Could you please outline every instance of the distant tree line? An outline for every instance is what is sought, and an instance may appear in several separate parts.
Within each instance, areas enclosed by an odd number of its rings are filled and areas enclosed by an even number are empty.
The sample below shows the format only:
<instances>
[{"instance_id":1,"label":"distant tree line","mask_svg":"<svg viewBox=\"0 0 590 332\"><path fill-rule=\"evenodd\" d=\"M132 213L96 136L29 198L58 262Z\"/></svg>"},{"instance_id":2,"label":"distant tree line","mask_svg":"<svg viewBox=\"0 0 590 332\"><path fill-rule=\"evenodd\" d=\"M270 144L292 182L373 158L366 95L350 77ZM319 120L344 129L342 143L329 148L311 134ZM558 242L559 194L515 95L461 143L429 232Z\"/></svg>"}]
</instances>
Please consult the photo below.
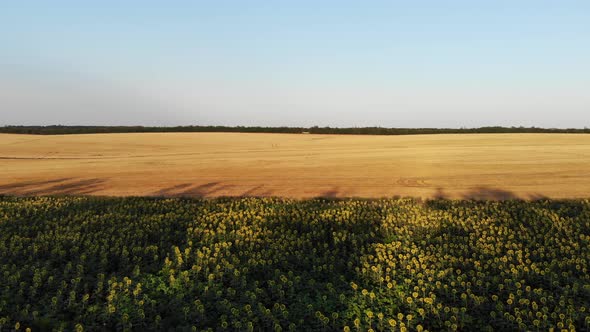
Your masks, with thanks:
<instances>
[{"instance_id":1,"label":"distant tree line","mask_svg":"<svg viewBox=\"0 0 590 332\"><path fill-rule=\"evenodd\" d=\"M162 132L228 132L251 133L295 133L328 134L373 135L406 135L429 134L490 133L590 133L590 128L579 129L575 128L564 129L552 128L524 127L506 127L494 126L475 128L398 128L364 127L341 128L333 127L281 127L237 126L233 127L225 126L186 126L164 127L126 126L74 126L53 125L49 126L8 126L0 127L0 133L48 135L111 133L139 133Z\"/></svg>"}]
</instances>

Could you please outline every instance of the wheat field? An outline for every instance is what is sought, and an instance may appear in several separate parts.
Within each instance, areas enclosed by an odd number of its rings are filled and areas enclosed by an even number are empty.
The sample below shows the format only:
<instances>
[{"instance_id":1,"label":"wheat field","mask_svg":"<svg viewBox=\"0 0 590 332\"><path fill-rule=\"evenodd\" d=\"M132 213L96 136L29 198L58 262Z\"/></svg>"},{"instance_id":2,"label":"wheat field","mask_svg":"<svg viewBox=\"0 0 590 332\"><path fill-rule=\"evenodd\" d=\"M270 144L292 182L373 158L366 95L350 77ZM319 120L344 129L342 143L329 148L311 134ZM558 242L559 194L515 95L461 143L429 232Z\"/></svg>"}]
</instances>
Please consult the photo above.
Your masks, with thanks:
<instances>
[{"instance_id":1,"label":"wheat field","mask_svg":"<svg viewBox=\"0 0 590 332\"><path fill-rule=\"evenodd\" d=\"M135 133L131 134L98 134L51 136L0 134L0 194L25 195L63 195L170 196L210 197L227 196L277 196L298 198L317 197L375 197L408 196L426 198L522 199L587 197L590 192L590 135L566 134L472 134L393 136L365 136L286 134L208 133Z\"/></svg>"}]
</instances>

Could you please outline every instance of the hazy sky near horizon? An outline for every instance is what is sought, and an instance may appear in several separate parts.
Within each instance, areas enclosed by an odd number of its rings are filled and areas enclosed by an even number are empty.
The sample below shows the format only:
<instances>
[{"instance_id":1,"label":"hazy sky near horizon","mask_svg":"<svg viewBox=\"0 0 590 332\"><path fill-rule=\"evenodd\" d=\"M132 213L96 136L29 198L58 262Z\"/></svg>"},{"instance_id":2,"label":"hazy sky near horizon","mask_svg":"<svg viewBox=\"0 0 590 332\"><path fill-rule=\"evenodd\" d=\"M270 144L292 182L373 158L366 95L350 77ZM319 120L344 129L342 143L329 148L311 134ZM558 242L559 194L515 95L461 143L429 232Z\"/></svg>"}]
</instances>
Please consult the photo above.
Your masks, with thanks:
<instances>
[{"instance_id":1,"label":"hazy sky near horizon","mask_svg":"<svg viewBox=\"0 0 590 332\"><path fill-rule=\"evenodd\" d=\"M433 127L520 126L563 127L590 127L590 1L546 1L542 0L454 1L309 1L225 1L25 1L0 2L0 125L192 125L331 126Z\"/></svg>"}]
</instances>

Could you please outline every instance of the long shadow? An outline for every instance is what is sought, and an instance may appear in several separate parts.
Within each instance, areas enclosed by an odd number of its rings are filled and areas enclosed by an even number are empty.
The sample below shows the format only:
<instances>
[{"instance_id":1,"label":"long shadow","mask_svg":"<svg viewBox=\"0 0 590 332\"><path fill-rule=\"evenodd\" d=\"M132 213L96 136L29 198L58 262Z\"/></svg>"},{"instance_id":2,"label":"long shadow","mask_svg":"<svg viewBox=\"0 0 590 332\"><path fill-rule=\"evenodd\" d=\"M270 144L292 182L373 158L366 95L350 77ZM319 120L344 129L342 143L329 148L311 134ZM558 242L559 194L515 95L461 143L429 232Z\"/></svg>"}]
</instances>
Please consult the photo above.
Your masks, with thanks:
<instances>
[{"instance_id":1,"label":"long shadow","mask_svg":"<svg viewBox=\"0 0 590 332\"><path fill-rule=\"evenodd\" d=\"M479 201L490 200L494 201L515 200L521 200L536 201L548 199L547 196L537 193L522 195L518 195L510 191L501 189L482 186L480 187L473 188L463 193L459 198L465 200L474 200ZM449 200L457 197L445 193L444 189L439 187L436 190L431 200Z\"/></svg>"},{"instance_id":2,"label":"long shadow","mask_svg":"<svg viewBox=\"0 0 590 332\"><path fill-rule=\"evenodd\" d=\"M77 195L88 194L93 193L103 188L102 185L105 181L105 180L97 178L90 179L85 179L54 185L37 191L30 194L39 195Z\"/></svg>"},{"instance_id":3,"label":"long shadow","mask_svg":"<svg viewBox=\"0 0 590 332\"><path fill-rule=\"evenodd\" d=\"M210 182L204 184L195 186L194 184L190 183L185 183L176 185L166 188L160 190L151 194L151 196L176 197L202 197L209 196L217 192L226 188L232 187L228 185L224 185L220 182Z\"/></svg>"},{"instance_id":4,"label":"long shadow","mask_svg":"<svg viewBox=\"0 0 590 332\"><path fill-rule=\"evenodd\" d=\"M192 184L188 183L183 183L185 184L181 184L162 189L156 192L152 193L152 196L174 196L178 194L178 192L192 186Z\"/></svg>"},{"instance_id":5,"label":"long shadow","mask_svg":"<svg viewBox=\"0 0 590 332\"><path fill-rule=\"evenodd\" d=\"M193 188L188 189L181 192L181 196L208 196L215 195L220 192L226 189L233 187L232 185L228 185L218 184L219 185L212 186L208 186L204 187L204 185L203 185Z\"/></svg>"},{"instance_id":6,"label":"long shadow","mask_svg":"<svg viewBox=\"0 0 590 332\"><path fill-rule=\"evenodd\" d=\"M165 197L193 197L200 198L218 196L219 193L236 186L219 182L211 182L200 185L195 185L191 183L184 183L165 188L152 193L148 196ZM260 197L271 196L273 192L270 190L261 190L265 185L258 185L247 190L241 194L229 195L227 196L244 197Z\"/></svg>"},{"instance_id":7,"label":"long shadow","mask_svg":"<svg viewBox=\"0 0 590 332\"><path fill-rule=\"evenodd\" d=\"M549 197L542 194L536 193L532 194L531 193L528 197L529 200L533 201L537 201L550 199Z\"/></svg>"},{"instance_id":8,"label":"long shadow","mask_svg":"<svg viewBox=\"0 0 590 332\"><path fill-rule=\"evenodd\" d=\"M501 201L510 200L527 199L524 197L520 197L509 191L500 189L485 187L476 187L462 194L459 198L468 201ZM445 193L444 188L437 188L432 198L425 201L424 204L429 208L437 210L446 210L454 206L454 199L455 197ZM465 202L466 204L470 204L469 202Z\"/></svg>"},{"instance_id":9,"label":"long shadow","mask_svg":"<svg viewBox=\"0 0 590 332\"><path fill-rule=\"evenodd\" d=\"M435 200L446 199L447 197L447 196L444 191L443 188L438 187L436 190L435 195L434 193L433 197Z\"/></svg>"},{"instance_id":10,"label":"long shadow","mask_svg":"<svg viewBox=\"0 0 590 332\"><path fill-rule=\"evenodd\" d=\"M71 180L74 178L59 178L57 179L50 180L44 181L30 181L13 183L0 185L0 192L8 192L25 188L42 186L55 183L69 181L67 180Z\"/></svg>"},{"instance_id":11,"label":"long shadow","mask_svg":"<svg viewBox=\"0 0 590 332\"><path fill-rule=\"evenodd\" d=\"M257 191L263 187L263 185L259 185L257 186L256 186L247 190L240 195L240 197L258 196L259 196L259 194L255 194L256 192Z\"/></svg>"},{"instance_id":12,"label":"long shadow","mask_svg":"<svg viewBox=\"0 0 590 332\"><path fill-rule=\"evenodd\" d=\"M273 196L274 192L272 189L261 190L264 188L264 185L259 185L251 188L245 191L241 194L236 196L237 197L266 197Z\"/></svg>"},{"instance_id":13,"label":"long shadow","mask_svg":"<svg viewBox=\"0 0 590 332\"><path fill-rule=\"evenodd\" d=\"M478 187L470 190L462 195L462 199L483 200L495 200L499 201L506 200L522 199L522 198L507 190L485 187Z\"/></svg>"},{"instance_id":14,"label":"long shadow","mask_svg":"<svg viewBox=\"0 0 590 332\"><path fill-rule=\"evenodd\" d=\"M466 200L493 200L497 201L519 199L525 199L509 191L501 189L486 187L485 186L473 188L463 193L459 198ZM454 197L446 193L443 188L438 187L433 195L433 200L448 200Z\"/></svg>"},{"instance_id":15,"label":"long shadow","mask_svg":"<svg viewBox=\"0 0 590 332\"><path fill-rule=\"evenodd\" d=\"M95 178L87 179L62 178L58 179L43 181L31 181L9 184L0 186L0 193L9 195L26 196L49 195L81 195L94 193L104 188L102 185L105 181L104 179Z\"/></svg>"},{"instance_id":16,"label":"long shadow","mask_svg":"<svg viewBox=\"0 0 590 332\"><path fill-rule=\"evenodd\" d=\"M334 199L339 197L340 192L338 188L339 187L332 187L334 188L324 191L315 197L319 198L323 198Z\"/></svg>"}]
</instances>

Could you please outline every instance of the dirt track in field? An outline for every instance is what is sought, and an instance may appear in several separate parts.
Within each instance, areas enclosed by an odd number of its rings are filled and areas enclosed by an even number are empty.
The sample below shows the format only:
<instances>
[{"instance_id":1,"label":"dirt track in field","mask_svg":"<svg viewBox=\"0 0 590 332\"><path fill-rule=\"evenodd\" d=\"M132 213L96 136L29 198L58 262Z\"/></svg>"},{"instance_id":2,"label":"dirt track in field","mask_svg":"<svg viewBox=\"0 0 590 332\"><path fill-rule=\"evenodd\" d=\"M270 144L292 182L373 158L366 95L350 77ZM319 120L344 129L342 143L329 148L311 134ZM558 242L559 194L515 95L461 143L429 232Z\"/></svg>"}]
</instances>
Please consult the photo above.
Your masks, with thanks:
<instances>
[{"instance_id":1,"label":"dirt track in field","mask_svg":"<svg viewBox=\"0 0 590 332\"><path fill-rule=\"evenodd\" d=\"M480 134L389 136L312 135L304 134L181 133L138 133L49 136L39 136L0 134L0 194L31 195L60 195L65 194L217 197L222 196L279 196L301 198L321 196L328 197L371 197L398 196L495 199L523 198L530 199L545 197L556 198L590 197L590 135L576 134Z\"/></svg>"}]
</instances>

